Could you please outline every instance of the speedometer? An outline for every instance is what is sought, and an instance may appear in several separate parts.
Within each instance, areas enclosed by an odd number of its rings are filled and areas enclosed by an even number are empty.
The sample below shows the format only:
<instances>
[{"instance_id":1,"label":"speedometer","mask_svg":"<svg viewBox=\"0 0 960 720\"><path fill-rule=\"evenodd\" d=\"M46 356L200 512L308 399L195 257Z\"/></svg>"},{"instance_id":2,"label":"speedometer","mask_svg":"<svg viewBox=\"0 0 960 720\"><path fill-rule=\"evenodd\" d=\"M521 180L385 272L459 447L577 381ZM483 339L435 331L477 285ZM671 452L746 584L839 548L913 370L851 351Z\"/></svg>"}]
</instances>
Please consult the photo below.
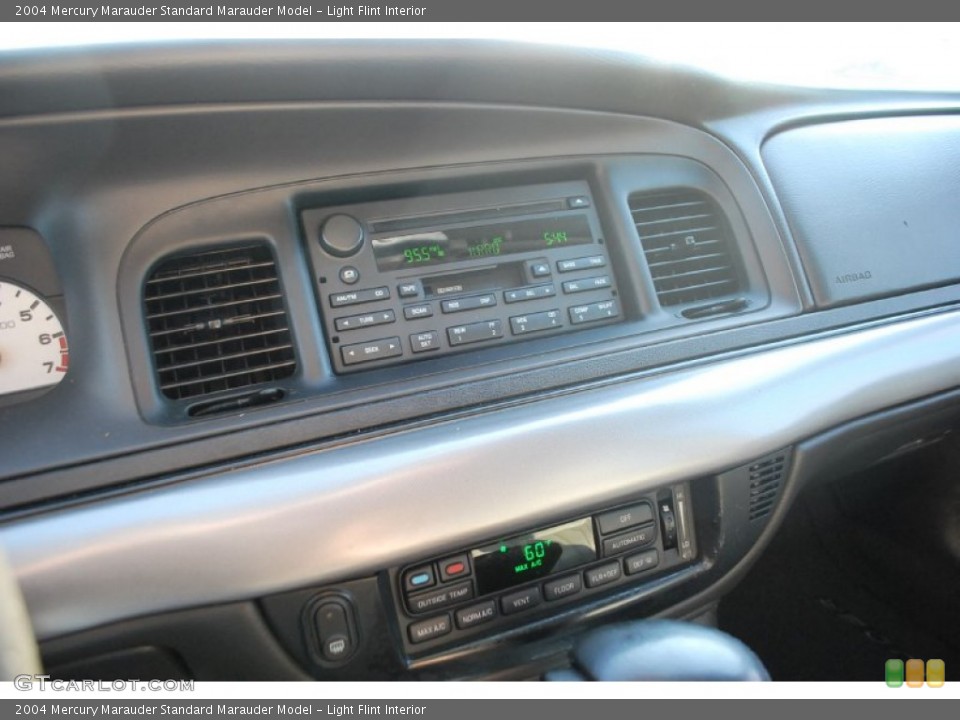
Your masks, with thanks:
<instances>
[{"instance_id":1,"label":"speedometer","mask_svg":"<svg viewBox=\"0 0 960 720\"><path fill-rule=\"evenodd\" d=\"M67 339L60 321L56 314L46 302L30 290L14 283L0 280L0 395L27 391L57 384L63 379L68 367L69 357Z\"/></svg>"}]
</instances>

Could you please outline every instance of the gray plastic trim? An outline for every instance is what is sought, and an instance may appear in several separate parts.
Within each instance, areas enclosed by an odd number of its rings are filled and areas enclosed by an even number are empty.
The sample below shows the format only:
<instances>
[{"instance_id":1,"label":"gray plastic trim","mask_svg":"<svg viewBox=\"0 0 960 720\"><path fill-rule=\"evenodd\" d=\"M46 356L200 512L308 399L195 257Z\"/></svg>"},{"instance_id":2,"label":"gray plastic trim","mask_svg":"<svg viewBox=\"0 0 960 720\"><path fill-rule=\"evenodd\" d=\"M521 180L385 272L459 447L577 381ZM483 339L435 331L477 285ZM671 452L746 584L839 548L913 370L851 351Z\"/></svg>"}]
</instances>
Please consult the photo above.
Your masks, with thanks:
<instances>
[{"instance_id":1,"label":"gray plastic trim","mask_svg":"<svg viewBox=\"0 0 960 720\"><path fill-rule=\"evenodd\" d=\"M20 580L38 637L46 639L138 615L252 597L286 589L355 577L495 535L601 507L649 488L733 467L850 420L960 385L960 313L955 310L723 360L712 364L552 398L245 469L13 522L0 529L0 539Z\"/></svg>"}]
</instances>

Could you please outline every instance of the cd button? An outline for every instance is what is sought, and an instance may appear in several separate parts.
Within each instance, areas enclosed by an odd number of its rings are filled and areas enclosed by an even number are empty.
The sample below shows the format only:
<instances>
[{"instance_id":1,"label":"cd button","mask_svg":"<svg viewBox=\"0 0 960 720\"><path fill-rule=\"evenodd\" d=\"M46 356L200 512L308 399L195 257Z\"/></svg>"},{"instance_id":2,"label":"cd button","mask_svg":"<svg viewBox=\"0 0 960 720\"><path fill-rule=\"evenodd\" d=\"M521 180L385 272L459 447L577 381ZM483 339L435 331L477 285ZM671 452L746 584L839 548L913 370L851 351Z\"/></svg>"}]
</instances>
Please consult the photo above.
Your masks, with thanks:
<instances>
[{"instance_id":1,"label":"cd button","mask_svg":"<svg viewBox=\"0 0 960 720\"><path fill-rule=\"evenodd\" d=\"M389 299L390 295L389 288L385 287L348 291L347 292L331 294L329 300L331 307L338 307Z\"/></svg>"},{"instance_id":2,"label":"cd button","mask_svg":"<svg viewBox=\"0 0 960 720\"><path fill-rule=\"evenodd\" d=\"M569 208L576 209L589 208L591 204L588 196L575 196L567 198L567 204Z\"/></svg>"}]
</instances>

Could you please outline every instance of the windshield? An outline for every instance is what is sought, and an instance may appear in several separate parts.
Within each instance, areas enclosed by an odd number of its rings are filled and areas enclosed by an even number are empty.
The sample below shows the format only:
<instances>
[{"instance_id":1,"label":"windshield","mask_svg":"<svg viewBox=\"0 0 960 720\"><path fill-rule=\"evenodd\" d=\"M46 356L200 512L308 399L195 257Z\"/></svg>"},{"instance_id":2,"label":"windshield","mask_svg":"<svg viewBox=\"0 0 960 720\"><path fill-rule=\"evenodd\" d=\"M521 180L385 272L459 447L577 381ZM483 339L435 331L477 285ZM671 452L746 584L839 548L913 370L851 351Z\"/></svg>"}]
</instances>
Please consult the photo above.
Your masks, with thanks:
<instances>
[{"instance_id":1,"label":"windshield","mask_svg":"<svg viewBox=\"0 0 960 720\"><path fill-rule=\"evenodd\" d=\"M716 75L771 84L842 88L873 88L919 90L960 90L960 46L957 23L466 23L285 23L215 23L199 22L81 23L23 23L0 39L0 49L9 49L214 39L403 38L417 39L458 38L511 40L614 50L647 57L660 62L696 67Z\"/></svg>"}]
</instances>

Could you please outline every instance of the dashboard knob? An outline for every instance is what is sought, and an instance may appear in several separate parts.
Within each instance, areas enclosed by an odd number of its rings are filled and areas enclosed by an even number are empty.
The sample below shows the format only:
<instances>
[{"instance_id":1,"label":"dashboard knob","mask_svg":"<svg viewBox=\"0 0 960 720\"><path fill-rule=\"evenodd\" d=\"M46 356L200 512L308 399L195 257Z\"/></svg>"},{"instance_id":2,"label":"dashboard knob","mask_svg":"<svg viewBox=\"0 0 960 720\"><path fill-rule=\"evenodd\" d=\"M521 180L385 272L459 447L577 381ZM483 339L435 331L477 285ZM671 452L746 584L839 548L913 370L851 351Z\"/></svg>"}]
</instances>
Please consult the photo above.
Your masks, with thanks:
<instances>
[{"instance_id":1,"label":"dashboard knob","mask_svg":"<svg viewBox=\"0 0 960 720\"><path fill-rule=\"evenodd\" d=\"M359 221L349 215L343 214L336 214L327 218L322 225L320 235L320 244L329 254L339 257L347 257L358 252L363 243L364 237L363 228Z\"/></svg>"}]
</instances>

